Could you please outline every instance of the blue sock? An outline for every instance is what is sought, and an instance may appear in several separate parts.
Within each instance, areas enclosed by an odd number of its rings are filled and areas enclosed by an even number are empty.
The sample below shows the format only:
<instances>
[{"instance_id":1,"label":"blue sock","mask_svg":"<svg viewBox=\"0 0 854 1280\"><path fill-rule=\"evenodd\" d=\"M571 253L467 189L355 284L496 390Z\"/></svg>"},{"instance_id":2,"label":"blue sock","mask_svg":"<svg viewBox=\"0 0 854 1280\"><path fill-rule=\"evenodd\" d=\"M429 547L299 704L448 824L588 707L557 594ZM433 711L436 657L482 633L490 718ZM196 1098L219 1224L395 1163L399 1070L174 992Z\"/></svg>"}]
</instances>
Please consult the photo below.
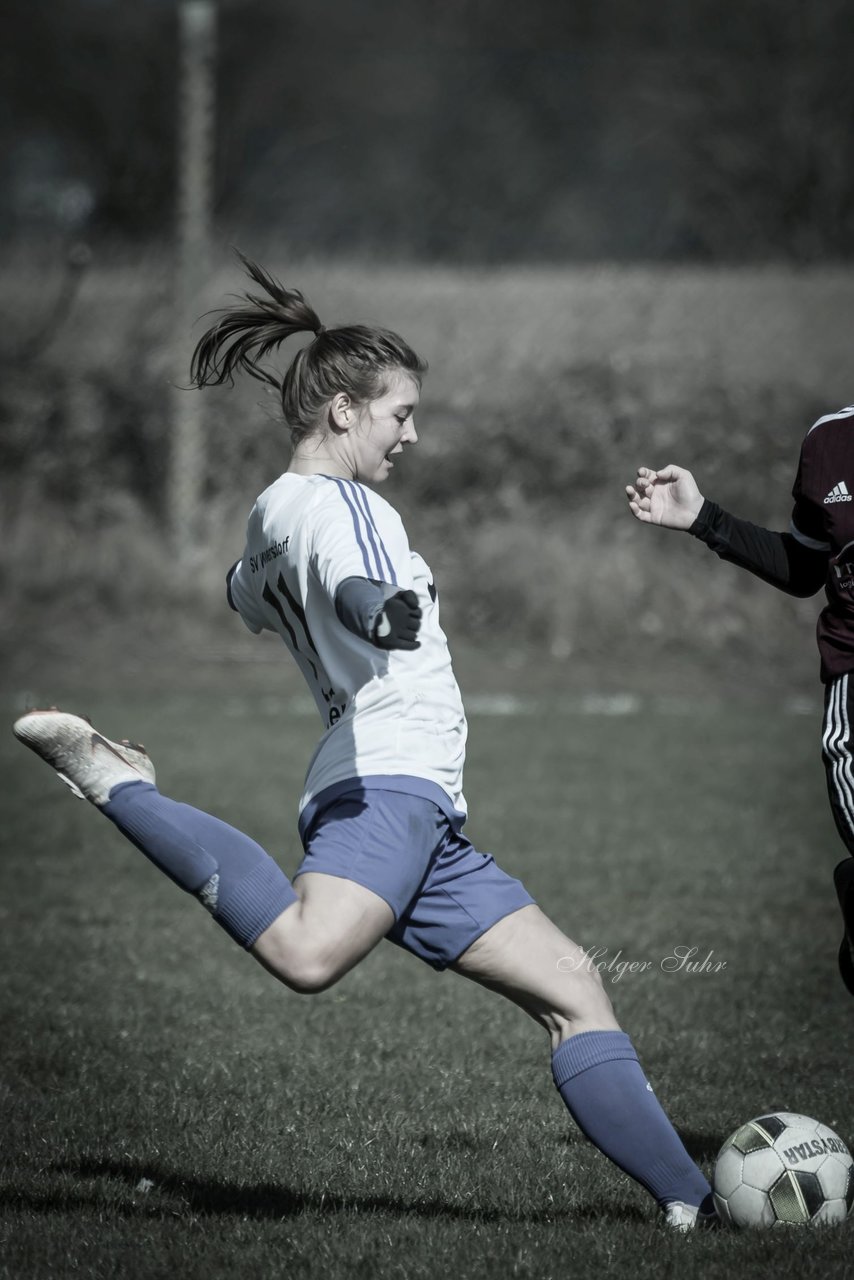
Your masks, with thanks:
<instances>
[{"instance_id":1,"label":"blue sock","mask_svg":"<svg viewBox=\"0 0 854 1280\"><path fill-rule=\"evenodd\" d=\"M553 1055L552 1066L556 1086L579 1128L603 1153L650 1192L662 1207L675 1199L711 1211L711 1189L706 1178L691 1159L644 1076L629 1036L620 1031L594 1031L576 1034L562 1043Z\"/></svg>"},{"instance_id":2,"label":"blue sock","mask_svg":"<svg viewBox=\"0 0 854 1280\"><path fill-rule=\"evenodd\" d=\"M249 837L206 813L162 796L153 784L132 781L115 786L101 811L158 867L182 888L196 896L233 939L248 949L262 933L297 897L288 879L271 857Z\"/></svg>"}]
</instances>

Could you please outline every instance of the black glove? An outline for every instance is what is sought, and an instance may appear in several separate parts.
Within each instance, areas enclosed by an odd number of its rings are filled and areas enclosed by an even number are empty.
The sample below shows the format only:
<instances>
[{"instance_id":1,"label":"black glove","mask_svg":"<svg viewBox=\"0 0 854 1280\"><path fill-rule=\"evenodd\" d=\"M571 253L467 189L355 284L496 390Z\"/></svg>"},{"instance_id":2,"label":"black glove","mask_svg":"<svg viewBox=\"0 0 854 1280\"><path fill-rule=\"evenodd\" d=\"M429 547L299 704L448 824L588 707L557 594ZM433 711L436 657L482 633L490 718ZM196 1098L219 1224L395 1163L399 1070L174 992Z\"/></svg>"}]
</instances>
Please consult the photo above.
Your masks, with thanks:
<instances>
[{"instance_id":1,"label":"black glove","mask_svg":"<svg viewBox=\"0 0 854 1280\"><path fill-rule=\"evenodd\" d=\"M398 592L386 601L374 624L371 642L377 647L384 650L414 650L421 646L416 638L421 624L422 612L415 592L407 589Z\"/></svg>"}]
</instances>

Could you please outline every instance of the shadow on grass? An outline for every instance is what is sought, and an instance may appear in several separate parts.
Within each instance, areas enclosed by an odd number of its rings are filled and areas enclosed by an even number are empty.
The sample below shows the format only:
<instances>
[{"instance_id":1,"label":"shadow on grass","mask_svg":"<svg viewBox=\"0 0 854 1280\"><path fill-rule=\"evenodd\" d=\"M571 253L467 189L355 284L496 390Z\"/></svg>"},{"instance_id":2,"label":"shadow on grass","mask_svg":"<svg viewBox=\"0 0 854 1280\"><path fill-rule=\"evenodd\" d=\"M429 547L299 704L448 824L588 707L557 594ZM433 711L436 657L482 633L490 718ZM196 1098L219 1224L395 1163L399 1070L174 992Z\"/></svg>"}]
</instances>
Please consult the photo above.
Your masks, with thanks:
<instances>
[{"instance_id":1,"label":"shadow on grass","mask_svg":"<svg viewBox=\"0 0 854 1280\"><path fill-rule=\"evenodd\" d=\"M712 1134L678 1127L676 1131L692 1160L699 1164L707 1161L714 1162L727 1134L716 1133ZM579 1142L579 1134L574 1130L568 1130L563 1139L567 1146L571 1146Z\"/></svg>"},{"instance_id":2,"label":"shadow on grass","mask_svg":"<svg viewBox=\"0 0 854 1280\"><path fill-rule=\"evenodd\" d=\"M101 1189L66 1189L43 1193L8 1189L0 1192L0 1205L41 1213L58 1213L88 1209L111 1212L123 1217L229 1217L279 1220L304 1214L388 1214L401 1217L442 1218L478 1222L548 1223L552 1221L615 1220L648 1224L651 1215L634 1206L577 1205L572 1208L519 1211L469 1204L461 1205L434 1198L409 1201L391 1196L351 1195L298 1191L272 1182L243 1185L176 1174L147 1163L111 1161L84 1161L52 1165L53 1172L89 1179L111 1178L121 1180L136 1199L114 1200ZM137 1189L144 1178L153 1184L149 1192ZM158 1200L148 1199L153 1191Z\"/></svg>"},{"instance_id":3,"label":"shadow on grass","mask_svg":"<svg viewBox=\"0 0 854 1280\"><path fill-rule=\"evenodd\" d=\"M679 1128L678 1133L686 1149L693 1160L698 1163L705 1161L714 1161L726 1136L719 1133L712 1134Z\"/></svg>"}]
</instances>

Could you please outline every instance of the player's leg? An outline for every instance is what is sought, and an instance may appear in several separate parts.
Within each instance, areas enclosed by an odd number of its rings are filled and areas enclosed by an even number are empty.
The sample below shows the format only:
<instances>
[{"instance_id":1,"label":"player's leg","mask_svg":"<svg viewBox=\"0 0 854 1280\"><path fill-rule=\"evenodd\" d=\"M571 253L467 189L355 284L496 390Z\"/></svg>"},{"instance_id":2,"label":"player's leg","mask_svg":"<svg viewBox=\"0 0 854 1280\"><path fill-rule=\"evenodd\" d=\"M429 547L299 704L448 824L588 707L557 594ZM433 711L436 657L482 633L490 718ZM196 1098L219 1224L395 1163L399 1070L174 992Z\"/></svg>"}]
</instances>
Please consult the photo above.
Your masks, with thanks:
<instances>
[{"instance_id":1,"label":"player's leg","mask_svg":"<svg viewBox=\"0 0 854 1280\"><path fill-rule=\"evenodd\" d=\"M596 967L587 963L584 951L564 935L534 903L522 884L501 870L490 856L476 851L459 830L446 823L444 838L415 897L398 917L387 937L440 970L447 967L512 1000L540 1023L551 1037L554 1079L563 1099L581 1129L604 1153L651 1192L666 1210L668 1223L684 1229L713 1214L709 1184L691 1160L643 1075L630 1039L620 1029Z\"/></svg>"},{"instance_id":2,"label":"player's leg","mask_svg":"<svg viewBox=\"0 0 854 1280\"><path fill-rule=\"evenodd\" d=\"M50 764L78 795L89 800L169 878L200 901L224 929L282 981L297 991L312 992L329 985L361 959L386 934L394 915L385 901L364 887L333 876L305 876L296 889L264 849L239 830L202 811L163 796L154 785L154 768L143 749L104 738L81 718L54 710L27 714L14 725L15 735Z\"/></svg>"},{"instance_id":3,"label":"player's leg","mask_svg":"<svg viewBox=\"0 0 854 1280\"><path fill-rule=\"evenodd\" d=\"M619 1026L599 973L582 948L567 938L537 905L530 905L504 917L478 938L451 967L457 972L512 1000L543 1026L550 1036L553 1053L570 1035L601 1030L619 1031Z\"/></svg>"},{"instance_id":4,"label":"player's leg","mask_svg":"<svg viewBox=\"0 0 854 1280\"><path fill-rule=\"evenodd\" d=\"M239 830L193 807L170 800L151 787L133 784L114 788L102 811L158 866L201 900L226 931L287 987L301 994L314 994L334 984L376 946L394 922L394 914L385 900L367 887L339 875L303 874L292 884L275 861L261 847ZM208 876L202 888L198 885L202 874Z\"/></svg>"},{"instance_id":5,"label":"player's leg","mask_svg":"<svg viewBox=\"0 0 854 1280\"><path fill-rule=\"evenodd\" d=\"M631 1040L619 1027L597 970L588 962L582 949L565 936L537 906L529 906L499 920L468 947L452 966L456 971L518 1004L546 1030L551 1038L553 1079L567 1107L580 1129L601 1151L648 1190L667 1213L670 1224L683 1228L694 1225L698 1217L714 1216L709 1183L691 1159L643 1073Z\"/></svg>"},{"instance_id":6,"label":"player's leg","mask_svg":"<svg viewBox=\"0 0 854 1280\"><path fill-rule=\"evenodd\" d=\"M852 752L851 725L854 720L854 694L847 674L828 684L826 689L822 749L822 756L825 767L829 800L836 827L850 855L854 855L854 756ZM843 917L844 931L839 950L839 968L843 981L850 993L854 996L854 857L848 856L837 865L834 872L834 882Z\"/></svg>"},{"instance_id":7,"label":"player's leg","mask_svg":"<svg viewBox=\"0 0 854 1280\"><path fill-rule=\"evenodd\" d=\"M293 883L298 901L277 917L249 948L256 959L285 985L302 994L312 994L326 989L337 981L367 955L388 932L394 922L394 912L383 898L363 885L339 876L320 873L304 873Z\"/></svg>"},{"instance_id":8,"label":"player's leg","mask_svg":"<svg viewBox=\"0 0 854 1280\"><path fill-rule=\"evenodd\" d=\"M841 861L834 869L834 882L843 917L844 933L838 952L838 962L840 974L845 985L850 994L854 995L854 858L849 856Z\"/></svg>"},{"instance_id":9,"label":"player's leg","mask_svg":"<svg viewBox=\"0 0 854 1280\"><path fill-rule=\"evenodd\" d=\"M259 962L291 990L311 995L332 985L377 945L394 921L393 912L380 896L358 883L333 875L302 875L293 885L263 848L239 830L202 811L163 796L151 785L130 783L114 788L102 811L154 863L181 886L195 895L236 942L251 952Z\"/></svg>"}]
</instances>

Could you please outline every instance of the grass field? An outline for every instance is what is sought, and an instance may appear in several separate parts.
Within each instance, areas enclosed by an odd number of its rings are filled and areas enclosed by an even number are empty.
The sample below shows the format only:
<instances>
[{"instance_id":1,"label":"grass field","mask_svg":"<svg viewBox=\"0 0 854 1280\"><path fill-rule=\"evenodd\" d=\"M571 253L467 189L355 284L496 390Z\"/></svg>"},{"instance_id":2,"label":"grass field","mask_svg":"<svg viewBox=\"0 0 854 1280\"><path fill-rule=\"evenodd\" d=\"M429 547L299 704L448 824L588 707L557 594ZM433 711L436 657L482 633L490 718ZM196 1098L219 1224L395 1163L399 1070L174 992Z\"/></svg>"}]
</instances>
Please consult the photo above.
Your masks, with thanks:
<instances>
[{"instance_id":1,"label":"grass field","mask_svg":"<svg viewBox=\"0 0 854 1280\"><path fill-rule=\"evenodd\" d=\"M282 989L87 806L77 801L6 733L0 733L4 802L0 947L5 975L0 1009L3 1104L0 1275L17 1280L45 1277L499 1277L837 1277L854 1274L852 1229L674 1237L659 1226L652 1201L580 1137L552 1089L546 1038L517 1009L451 975L438 975L385 943L335 989L307 1000ZM827 811L817 747L819 708L664 700L645 695L621 701L559 696L513 703L474 697L467 785L473 838L501 858L577 941L650 967L608 983L621 1022L632 1035L649 1075L695 1158L709 1171L719 1144L738 1123L770 1107L804 1111L854 1138L851 1004L836 975L837 920L829 873L841 853ZM127 693L48 690L63 705L89 711L106 733L142 738L157 762L162 788L243 826L292 870L299 858L293 807L316 726L300 701L244 682L227 695L191 689L153 696L141 679ZM726 965L715 973L666 972L660 963L682 945ZM6 690L7 723L24 695Z\"/></svg>"}]
</instances>

